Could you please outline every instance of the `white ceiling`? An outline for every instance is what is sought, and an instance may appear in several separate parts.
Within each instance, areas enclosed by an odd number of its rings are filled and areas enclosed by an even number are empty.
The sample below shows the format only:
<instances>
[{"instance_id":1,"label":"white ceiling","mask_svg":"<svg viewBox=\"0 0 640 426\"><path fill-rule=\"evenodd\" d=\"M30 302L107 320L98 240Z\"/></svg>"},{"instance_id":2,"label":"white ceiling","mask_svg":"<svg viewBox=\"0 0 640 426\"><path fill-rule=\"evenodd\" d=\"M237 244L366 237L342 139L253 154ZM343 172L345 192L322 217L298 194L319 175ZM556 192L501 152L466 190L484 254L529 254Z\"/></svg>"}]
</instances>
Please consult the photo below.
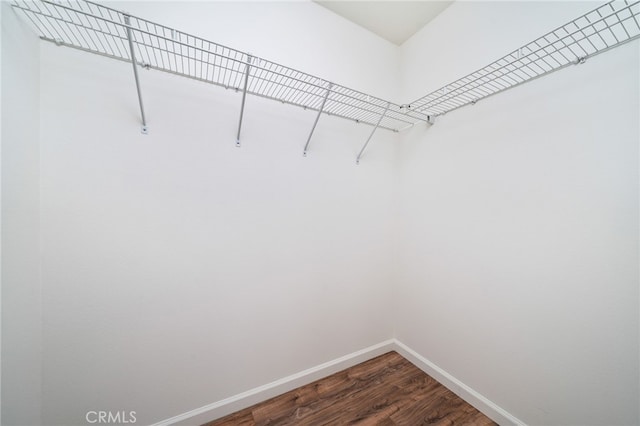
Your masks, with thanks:
<instances>
[{"instance_id":1,"label":"white ceiling","mask_svg":"<svg viewBox=\"0 0 640 426\"><path fill-rule=\"evenodd\" d=\"M426 24L450 5L454 1L408 1L404 0L388 1L376 1L362 0L358 1L322 0L313 0L318 4L365 28L399 46L408 39Z\"/></svg>"}]
</instances>

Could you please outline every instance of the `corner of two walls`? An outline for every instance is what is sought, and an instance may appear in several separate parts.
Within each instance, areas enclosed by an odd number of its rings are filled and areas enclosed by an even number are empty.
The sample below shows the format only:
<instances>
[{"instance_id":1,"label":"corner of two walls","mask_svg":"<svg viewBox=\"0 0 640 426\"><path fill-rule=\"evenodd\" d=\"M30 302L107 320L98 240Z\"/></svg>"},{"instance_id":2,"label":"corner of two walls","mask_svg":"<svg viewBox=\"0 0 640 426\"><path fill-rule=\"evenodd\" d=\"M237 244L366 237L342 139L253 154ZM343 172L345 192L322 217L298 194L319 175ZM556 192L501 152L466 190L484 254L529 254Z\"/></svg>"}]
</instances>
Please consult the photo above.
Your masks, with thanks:
<instances>
[{"instance_id":1,"label":"corner of two walls","mask_svg":"<svg viewBox=\"0 0 640 426\"><path fill-rule=\"evenodd\" d=\"M569 68L438 118L431 128L415 128L402 136L399 170L401 241L399 264L397 339L526 424L638 424L639 389L638 164L639 118L639 49L636 41L588 60L584 65ZM435 90L593 8L593 3L552 2L456 2L402 47L404 93L421 85L423 94Z\"/></svg>"},{"instance_id":2,"label":"corner of two walls","mask_svg":"<svg viewBox=\"0 0 640 426\"><path fill-rule=\"evenodd\" d=\"M2 302L1 313L2 339L1 366L2 382L1 397L2 405L0 422L4 425L29 424L42 424L42 318L40 261L40 186L39 121L39 39L16 15L8 2L0 2L2 71L1 90L2 113L1 142L1 243L2 263L1 268Z\"/></svg>"}]
</instances>

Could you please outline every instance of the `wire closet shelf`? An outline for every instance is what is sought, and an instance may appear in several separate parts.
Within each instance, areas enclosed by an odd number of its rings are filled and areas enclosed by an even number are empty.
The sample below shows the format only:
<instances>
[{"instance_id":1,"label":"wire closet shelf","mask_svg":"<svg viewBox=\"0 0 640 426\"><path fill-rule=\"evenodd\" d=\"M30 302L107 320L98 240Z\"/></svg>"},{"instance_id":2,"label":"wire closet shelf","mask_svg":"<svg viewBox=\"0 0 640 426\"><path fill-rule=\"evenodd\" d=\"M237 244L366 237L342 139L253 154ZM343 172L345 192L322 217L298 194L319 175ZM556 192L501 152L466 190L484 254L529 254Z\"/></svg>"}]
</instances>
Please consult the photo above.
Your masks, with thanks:
<instances>
[{"instance_id":1,"label":"wire closet shelf","mask_svg":"<svg viewBox=\"0 0 640 426\"><path fill-rule=\"evenodd\" d=\"M408 104L396 104L294 69L86 0L13 0L13 6L23 12L44 40L132 63L136 79L144 132L146 127L137 67L159 70L243 92L236 144L239 144L246 93L256 95L318 112L304 150L305 154L321 113L337 116L374 127L358 156L358 160L378 127L394 131L402 131L422 122L433 124L434 118L566 67L583 63L589 58L640 37L640 0L613 0L528 43L486 66Z\"/></svg>"},{"instance_id":2,"label":"wire closet shelf","mask_svg":"<svg viewBox=\"0 0 640 426\"><path fill-rule=\"evenodd\" d=\"M427 121L428 117L420 113L405 110L401 106L300 71L149 21L90 1L78 0L61 3L48 0L13 0L13 6L23 12L44 40L121 60L137 62L139 66L158 70L236 90L263 97L312 110L375 126L384 113L378 127L394 131L400 131L417 123ZM129 30L134 51L131 55L128 32Z\"/></svg>"},{"instance_id":3,"label":"wire closet shelf","mask_svg":"<svg viewBox=\"0 0 640 426\"><path fill-rule=\"evenodd\" d=\"M410 104L411 111L418 112L434 117L441 115L467 105L473 104L482 99L569 66L583 63L589 58L640 37L640 1L615 0L594 9L562 26L513 51L488 65L418 99Z\"/></svg>"}]
</instances>

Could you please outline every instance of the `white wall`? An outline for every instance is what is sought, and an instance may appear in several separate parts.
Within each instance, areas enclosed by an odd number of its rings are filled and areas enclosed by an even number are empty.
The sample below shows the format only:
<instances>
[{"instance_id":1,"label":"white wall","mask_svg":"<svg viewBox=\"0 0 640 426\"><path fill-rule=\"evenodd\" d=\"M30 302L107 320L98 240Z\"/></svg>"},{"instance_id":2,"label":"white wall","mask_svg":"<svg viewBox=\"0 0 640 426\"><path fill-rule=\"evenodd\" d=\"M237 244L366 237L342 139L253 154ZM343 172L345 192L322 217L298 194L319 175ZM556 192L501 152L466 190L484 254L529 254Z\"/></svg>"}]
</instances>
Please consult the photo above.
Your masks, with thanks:
<instances>
[{"instance_id":1,"label":"white wall","mask_svg":"<svg viewBox=\"0 0 640 426\"><path fill-rule=\"evenodd\" d=\"M585 425L638 424L639 376L638 230L639 50L636 42L557 73L440 118L431 129L417 128L403 136L400 160L400 222L402 247L397 268L399 272L397 339L526 423L536 425L580 424ZM577 3L456 3L402 47L404 86L432 90L479 67L594 6Z\"/></svg>"},{"instance_id":2,"label":"white wall","mask_svg":"<svg viewBox=\"0 0 640 426\"><path fill-rule=\"evenodd\" d=\"M358 167L354 158L372 128L329 117L321 118L307 159L300 155L315 115L311 112L249 96L245 113L242 149L234 146L240 94L153 71L140 73L151 134L141 136L131 65L45 43L41 47L41 119L44 340L44 423L49 424L84 424L87 410L136 411L139 424L148 424L206 405L393 337L390 315L386 305L391 293L392 196L396 134L380 131ZM243 5L244 19L235 21L239 34L251 34L259 49L277 45L280 61L312 70L316 57L300 58L309 43L330 44L337 57L360 57L345 70L344 81L362 74L361 89L387 94L394 91L386 85L394 68L367 74L367 65L381 61L397 66L388 45L310 3L270 5L271 29L263 27L265 10ZM172 16L180 27L203 33L225 23L238 5L223 3L179 7L171 3L127 4L128 11L149 17ZM320 28L332 28L332 35L319 41ZM294 36L302 27L306 37Z\"/></svg>"},{"instance_id":3,"label":"white wall","mask_svg":"<svg viewBox=\"0 0 640 426\"><path fill-rule=\"evenodd\" d=\"M371 128L323 116L306 159L300 155L315 113L248 97L241 149L234 146L240 98L236 93L152 71L140 73L151 134L139 134L138 108L130 65L37 41L12 23L8 26L3 12L2 223L3 227L2 424L84 424L87 410L137 411L138 424L147 424L214 402L382 341L393 336L525 422L532 424L638 424L638 373L638 47L635 43L442 118L430 129L419 127L402 136L379 131L359 167L353 161ZM456 3L400 49L310 3L125 3L117 7L386 98L406 102L476 68L594 6L581 3ZM43 418L39 412L40 344L43 348ZM5 50L6 30L13 36L27 38ZM42 315L40 310L39 263L42 268Z\"/></svg>"},{"instance_id":4,"label":"white wall","mask_svg":"<svg viewBox=\"0 0 640 426\"><path fill-rule=\"evenodd\" d=\"M39 91L39 40L13 12L7 2L1 2L2 60L2 129L1 138L2 160L1 164L2 272L2 420L4 426L41 424L42 323L39 241L39 149L38 141L39 123L38 95Z\"/></svg>"}]
</instances>

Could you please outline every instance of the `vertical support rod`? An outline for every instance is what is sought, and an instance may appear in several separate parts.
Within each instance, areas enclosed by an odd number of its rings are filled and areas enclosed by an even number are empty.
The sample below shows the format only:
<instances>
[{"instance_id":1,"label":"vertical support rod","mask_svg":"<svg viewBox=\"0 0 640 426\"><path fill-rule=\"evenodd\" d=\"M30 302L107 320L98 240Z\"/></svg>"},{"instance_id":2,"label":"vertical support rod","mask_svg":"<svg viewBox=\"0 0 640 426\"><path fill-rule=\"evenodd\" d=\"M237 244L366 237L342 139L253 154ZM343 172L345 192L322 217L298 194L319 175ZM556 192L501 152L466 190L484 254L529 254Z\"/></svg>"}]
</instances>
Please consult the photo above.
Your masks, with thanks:
<instances>
[{"instance_id":1,"label":"vertical support rod","mask_svg":"<svg viewBox=\"0 0 640 426\"><path fill-rule=\"evenodd\" d=\"M316 117L310 133L304 148L303 155L304 156L306 157L309 145L313 134L319 119L324 109L327 100L333 86L333 84L329 82L329 85L323 100L320 108Z\"/></svg>"},{"instance_id":2,"label":"vertical support rod","mask_svg":"<svg viewBox=\"0 0 640 426\"><path fill-rule=\"evenodd\" d=\"M378 120L378 121L369 136L361 150L358 155L356 160L356 164L359 164L360 159L363 153L370 141L372 137L381 123L381 122L385 116L390 106L390 102L388 102L386 107L384 111Z\"/></svg>"},{"instance_id":3,"label":"vertical support rod","mask_svg":"<svg viewBox=\"0 0 640 426\"><path fill-rule=\"evenodd\" d=\"M137 92L140 107L142 122L142 127L141 131L144 135L148 133L141 91L137 67L137 63L134 49L132 33L130 26L130 16L124 14L124 19L126 26L127 35L130 51L131 61L133 68Z\"/></svg>"},{"instance_id":4,"label":"vertical support rod","mask_svg":"<svg viewBox=\"0 0 640 426\"><path fill-rule=\"evenodd\" d=\"M244 84L241 103L240 115L238 128L236 140L236 147L240 147L240 138L242 123L245 104L247 88L248 86L248 82L250 71L250 65L252 61L252 57L248 56L245 72L244 80Z\"/></svg>"}]
</instances>

